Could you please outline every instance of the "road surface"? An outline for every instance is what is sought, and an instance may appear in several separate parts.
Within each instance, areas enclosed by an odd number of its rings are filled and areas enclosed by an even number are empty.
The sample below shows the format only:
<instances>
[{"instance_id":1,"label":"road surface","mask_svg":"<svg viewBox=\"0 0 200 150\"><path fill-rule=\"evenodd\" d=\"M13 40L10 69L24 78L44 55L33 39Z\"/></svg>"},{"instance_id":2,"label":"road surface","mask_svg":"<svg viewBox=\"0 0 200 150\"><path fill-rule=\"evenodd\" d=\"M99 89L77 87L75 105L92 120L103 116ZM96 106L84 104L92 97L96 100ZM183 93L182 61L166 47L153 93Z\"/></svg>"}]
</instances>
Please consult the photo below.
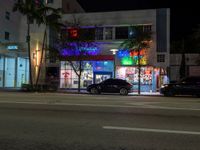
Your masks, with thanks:
<instances>
[{"instance_id":1,"label":"road surface","mask_svg":"<svg viewBox=\"0 0 200 150\"><path fill-rule=\"evenodd\" d=\"M56 93L34 93L0 92L0 150L87 150L200 150L200 99L191 97L185 97L165 98L158 96L129 96L107 95L68 94Z\"/></svg>"}]
</instances>

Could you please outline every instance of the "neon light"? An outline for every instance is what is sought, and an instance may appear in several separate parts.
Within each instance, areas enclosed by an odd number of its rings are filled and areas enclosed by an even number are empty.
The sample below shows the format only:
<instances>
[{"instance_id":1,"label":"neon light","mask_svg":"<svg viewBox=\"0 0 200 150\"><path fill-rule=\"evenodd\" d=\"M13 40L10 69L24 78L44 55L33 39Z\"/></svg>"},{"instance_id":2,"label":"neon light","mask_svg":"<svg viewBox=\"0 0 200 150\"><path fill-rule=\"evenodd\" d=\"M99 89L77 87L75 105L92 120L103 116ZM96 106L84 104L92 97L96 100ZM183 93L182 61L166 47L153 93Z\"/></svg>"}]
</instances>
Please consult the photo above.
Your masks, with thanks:
<instances>
[{"instance_id":1,"label":"neon light","mask_svg":"<svg viewBox=\"0 0 200 150\"><path fill-rule=\"evenodd\" d=\"M97 51L97 47L80 47L80 50L89 51Z\"/></svg>"},{"instance_id":2,"label":"neon light","mask_svg":"<svg viewBox=\"0 0 200 150\"><path fill-rule=\"evenodd\" d=\"M138 65L138 51L131 51L125 50L121 50L117 52L117 56L121 59L121 64L124 65ZM139 51L140 57L139 55L140 59L140 64L143 65L147 65L147 62L146 49L143 49Z\"/></svg>"},{"instance_id":3,"label":"neon light","mask_svg":"<svg viewBox=\"0 0 200 150\"><path fill-rule=\"evenodd\" d=\"M78 43L74 42L69 42L71 43L67 43L67 45L65 46L66 47L60 50L60 55L65 57L66 56L73 56L88 55L95 56L93 55L98 55L100 50L99 49L96 45L95 41L94 43L89 43L91 44L83 42L79 43L79 46Z\"/></svg>"},{"instance_id":4,"label":"neon light","mask_svg":"<svg viewBox=\"0 0 200 150\"><path fill-rule=\"evenodd\" d=\"M70 28L69 30L68 28L69 38L76 39L79 37L79 30L76 28Z\"/></svg>"},{"instance_id":5,"label":"neon light","mask_svg":"<svg viewBox=\"0 0 200 150\"><path fill-rule=\"evenodd\" d=\"M128 57L131 55L128 53L131 53L127 50L119 50L117 53L117 55L119 58Z\"/></svg>"},{"instance_id":6,"label":"neon light","mask_svg":"<svg viewBox=\"0 0 200 150\"><path fill-rule=\"evenodd\" d=\"M133 65L133 61L132 57L123 57L121 60L121 64L124 65Z\"/></svg>"}]
</instances>

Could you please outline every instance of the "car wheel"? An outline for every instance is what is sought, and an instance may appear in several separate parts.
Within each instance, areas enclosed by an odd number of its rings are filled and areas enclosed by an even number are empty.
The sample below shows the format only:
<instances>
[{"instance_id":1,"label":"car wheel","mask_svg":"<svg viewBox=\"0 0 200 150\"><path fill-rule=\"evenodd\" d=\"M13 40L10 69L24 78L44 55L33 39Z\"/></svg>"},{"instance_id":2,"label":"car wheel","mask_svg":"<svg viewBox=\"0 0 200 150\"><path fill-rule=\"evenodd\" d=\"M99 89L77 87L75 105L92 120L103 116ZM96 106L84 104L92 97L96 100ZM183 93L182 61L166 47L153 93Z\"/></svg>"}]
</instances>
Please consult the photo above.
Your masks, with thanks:
<instances>
[{"instance_id":1,"label":"car wheel","mask_svg":"<svg viewBox=\"0 0 200 150\"><path fill-rule=\"evenodd\" d=\"M128 90L125 88L121 88L120 91L120 95L128 95Z\"/></svg>"},{"instance_id":2,"label":"car wheel","mask_svg":"<svg viewBox=\"0 0 200 150\"><path fill-rule=\"evenodd\" d=\"M170 91L165 92L164 96L171 97L175 95L173 91L172 90L168 90Z\"/></svg>"},{"instance_id":3,"label":"car wheel","mask_svg":"<svg viewBox=\"0 0 200 150\"><path fill-rule=\"evenodd\" d=\"M93 94L99 94L100 92L99 93L97 88L93 87L92 89L91 87L90 93Z\"/></svg>"}]
</instances>

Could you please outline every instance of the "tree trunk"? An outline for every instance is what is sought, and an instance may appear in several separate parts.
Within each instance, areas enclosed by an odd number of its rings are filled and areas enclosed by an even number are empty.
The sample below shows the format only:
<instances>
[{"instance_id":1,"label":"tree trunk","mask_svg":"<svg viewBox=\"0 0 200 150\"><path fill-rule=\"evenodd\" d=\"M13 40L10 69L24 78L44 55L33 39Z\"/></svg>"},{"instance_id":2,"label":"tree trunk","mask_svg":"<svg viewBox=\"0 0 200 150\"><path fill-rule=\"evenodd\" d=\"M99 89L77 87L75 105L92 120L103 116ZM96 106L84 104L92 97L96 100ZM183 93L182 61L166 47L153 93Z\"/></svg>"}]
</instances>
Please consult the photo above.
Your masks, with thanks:
<instances>
[{"instance_id":1,"label":"tree trunk","mask_svg":"<svg viewBox=\"0 0 200 150\"><path fill-rule=\"evenodd\" d=\"M31 57L32 55L31 54L30 39L30 19L31 18L27 17L27 23L28 27L27 32L27 40L26 38L28 47L29 62L29 76L30 80L29 78L29 83L31 87L32 90L34 88L33 84L32 71L32 63L31 59L32 61Z\"/></svg>"},{"instance_id":2,"label":"tree trunk","mask_svg":"<svg viewBox=\"0 0 200 150\"><path fill-rule=\"evenodd\" d=\"M80 59L79 64L79 69L78 82L78 91L80 94L80 88L81 80L82 66L82 61Z\"/></svg>"},{"instance_id":3,"label":"tree trunk","mask_svg":"<svg viewBox=\"0 0 200 150\"><path fill-rule=\"evenodd\" d=\"M140 49L138 49L138 94L139 96L141 91L140 90L140 84L141 84L140 80L141 76L140 77L141 72L140 59Z\"/></svg>"},{"instance_id":4,"label":"tree trunk","mask_svg":"<svg viewBox=\"0 0 200 150\"><path fill-rule=\"evenodd\" d=\"M36 88L37 88L40 76L41 72L42 65L44 54L45 48L45 44L47 39L47 35L46 28L45 26L45 30L43 39L42 48L40 60L39 65L38 73L36 79Z\"/></svg>"}]
</instances>

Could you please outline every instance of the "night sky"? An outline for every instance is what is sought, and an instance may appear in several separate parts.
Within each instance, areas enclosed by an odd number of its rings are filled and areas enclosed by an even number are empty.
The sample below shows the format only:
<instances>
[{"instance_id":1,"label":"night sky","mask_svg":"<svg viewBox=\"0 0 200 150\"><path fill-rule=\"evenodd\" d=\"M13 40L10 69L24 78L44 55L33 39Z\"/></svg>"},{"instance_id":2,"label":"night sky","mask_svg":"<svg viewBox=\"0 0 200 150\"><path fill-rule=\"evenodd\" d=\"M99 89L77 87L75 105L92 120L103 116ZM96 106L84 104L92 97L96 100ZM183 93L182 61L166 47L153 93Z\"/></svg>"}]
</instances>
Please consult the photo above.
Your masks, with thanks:
<instances>
[{"instance_id":1,"label":"night sky","mask_svg":"<svg viewBox=\"0 0 200 150\"><path fill-rule=\"evenodd\" d=\"M85 10L87 12L111 11L122 10L133 10L142 9L163 8L170 8L171 10L171 40L178 40L182 38L183 37L188 37L193 31L197 26L197 24L200 24L200 8L196 7L200 5L196 3L199 1L197 0L184 1L182 0L132 0L78 0L78 1Z\"/></svg>"}]
</instances>

